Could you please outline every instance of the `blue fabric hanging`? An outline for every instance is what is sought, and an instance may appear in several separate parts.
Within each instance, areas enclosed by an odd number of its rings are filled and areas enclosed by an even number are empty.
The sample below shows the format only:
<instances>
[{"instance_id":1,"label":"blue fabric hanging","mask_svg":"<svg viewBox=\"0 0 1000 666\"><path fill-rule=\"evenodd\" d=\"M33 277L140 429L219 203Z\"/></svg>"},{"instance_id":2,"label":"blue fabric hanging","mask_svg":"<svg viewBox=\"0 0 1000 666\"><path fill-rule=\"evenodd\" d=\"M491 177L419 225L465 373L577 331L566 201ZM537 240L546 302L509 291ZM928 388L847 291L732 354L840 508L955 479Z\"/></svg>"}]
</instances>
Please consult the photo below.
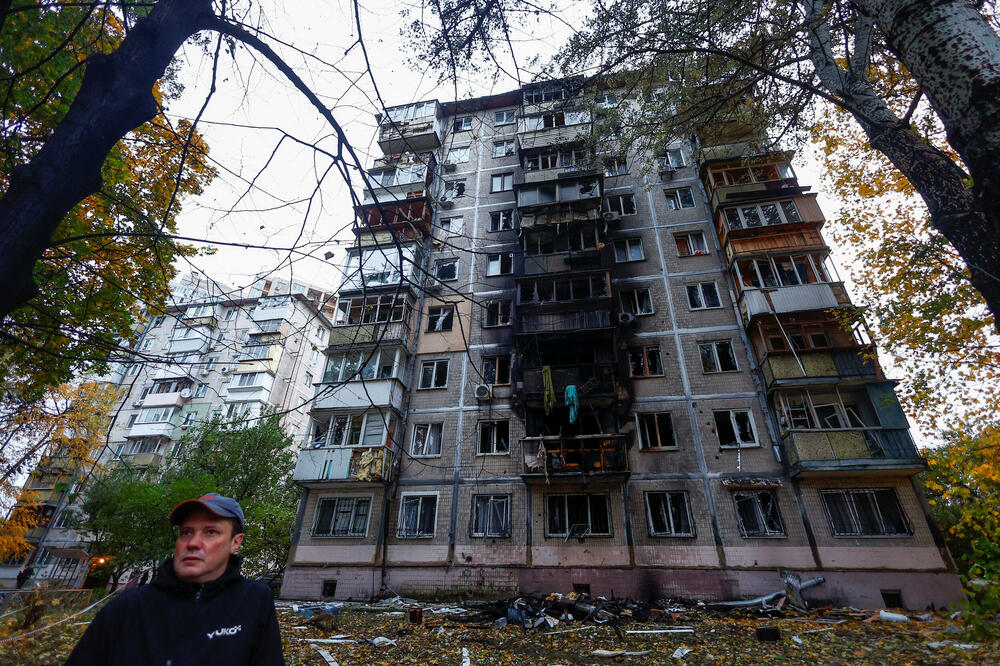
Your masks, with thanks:
<instances>
[{"instance_id":1,"label":"blue fabric hanging","mask_svg":"<svg viewBox=\"0 0 1000 666\"><path fill-rule=\"evenodd\" d=\"M579 402L577 388L575 385L567 385L565 392L565 405L569 407L569 423L575 423L577 420L579 408Z\"/></svg>"}]
</instances>

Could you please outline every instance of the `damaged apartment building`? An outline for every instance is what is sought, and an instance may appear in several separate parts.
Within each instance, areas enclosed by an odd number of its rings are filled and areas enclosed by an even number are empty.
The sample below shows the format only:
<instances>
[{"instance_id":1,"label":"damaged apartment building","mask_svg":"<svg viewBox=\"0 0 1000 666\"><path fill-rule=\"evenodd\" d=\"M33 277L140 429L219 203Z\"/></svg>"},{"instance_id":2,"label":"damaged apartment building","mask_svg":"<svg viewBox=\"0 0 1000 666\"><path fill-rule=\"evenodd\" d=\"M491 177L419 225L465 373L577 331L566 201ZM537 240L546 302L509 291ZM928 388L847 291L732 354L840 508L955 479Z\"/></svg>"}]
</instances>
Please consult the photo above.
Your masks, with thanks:
<instances>
[{"instance_id":1,"label":"damaged apartment building","mask_svg":"<svg viewBox=\"0 0 1000 666\"><path fill-rule=\"evenodd\" d=\"M737 133L713 143L682 139L649 154L620 154L587 141L600 106L618 103L611 91L581 94L553 82L477 99L399 105L378 116L379 157L369 171L326 356L294 478L304 491L282 594L289 599L364 599L388 589L408 595L481 597L576 590L609 596L723 598L754 596L780 588L779 567L826 579L807 596L861 606L946 604L959 598L960 584L913 477L925 468L859 312L852 307L821 233L824 220L813 192L795 176L789 152L762 151Z\"/></svg>"}]
</instances>

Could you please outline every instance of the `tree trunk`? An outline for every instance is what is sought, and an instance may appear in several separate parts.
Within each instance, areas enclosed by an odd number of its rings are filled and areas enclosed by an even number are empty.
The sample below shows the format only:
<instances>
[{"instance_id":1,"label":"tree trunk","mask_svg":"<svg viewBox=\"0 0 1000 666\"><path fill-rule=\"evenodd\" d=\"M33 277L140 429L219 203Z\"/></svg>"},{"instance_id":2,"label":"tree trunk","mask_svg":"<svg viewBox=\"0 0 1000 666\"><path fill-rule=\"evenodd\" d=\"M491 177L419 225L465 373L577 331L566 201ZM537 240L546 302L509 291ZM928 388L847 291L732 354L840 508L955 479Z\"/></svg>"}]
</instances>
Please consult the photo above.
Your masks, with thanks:
<instances>
[{"instance_id":1,"label":"tree trunk","mask_svg":"<svg viewBox=\"0 0 1000 666\"><path fill-rule=\"evenodd\" d=\"M935 225L952 243L970 268L973 284L980 292L1000 325L1000 39L969 0L854 0L855 6L873 19L893 51L919 84L945 127L950 145L959 153L971 173L974 211L963 213L947 206L937 212L932 209ZM923 195L925 188L939 189L932 174L916 174L916 179L900 168ZM882 139L898 146L895 138L887 136ZM904 153L917 154L912 145Z\"/></svg>"},{"instance_id":2,"label":"tree trunk","mask_svg":"<svg viewBox=\"0 0 1000 666\"><path fill-rule=\"evenodd\" d=\"M161 0L131 31L118 48L109 55L96 54L89 57L81 87L65 117L33 160L12 170L8 188L0 203L0 265L0 320L38 292L33 280L33 265L42 255L51 237L68 212L81 201L99 190L102 164L112 147L130 131L153 118L158 110L152 92L155 82L162 77L174 54L187 39L207 25L212 16L210 0Z\"/></svg>"}]
</instances>

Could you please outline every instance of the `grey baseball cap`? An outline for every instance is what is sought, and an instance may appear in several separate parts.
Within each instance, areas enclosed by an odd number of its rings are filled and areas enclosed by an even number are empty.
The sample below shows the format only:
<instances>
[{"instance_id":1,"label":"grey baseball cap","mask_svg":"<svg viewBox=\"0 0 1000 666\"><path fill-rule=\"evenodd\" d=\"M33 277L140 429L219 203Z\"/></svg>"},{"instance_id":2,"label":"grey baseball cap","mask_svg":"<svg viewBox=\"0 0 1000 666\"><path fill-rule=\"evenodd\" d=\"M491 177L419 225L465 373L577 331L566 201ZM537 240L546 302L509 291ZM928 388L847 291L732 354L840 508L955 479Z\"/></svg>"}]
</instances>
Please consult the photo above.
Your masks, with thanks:
<instances>
[{"instance_id":1,"label":"grey baseball cap","mask_svg":"<svg viewBox=\"0 0 1000 666\"><path fill-rule=\"evenodd\" d=\"M243 510L235 500L215 493L208 493L199 498L187 500L177 505L170 513L170 524L175 525L180 525L190 512L196 508L202 508L222 518L235 518L239 520L241 531L245 530L245 520Z\"/></svg>"}]
</instances>

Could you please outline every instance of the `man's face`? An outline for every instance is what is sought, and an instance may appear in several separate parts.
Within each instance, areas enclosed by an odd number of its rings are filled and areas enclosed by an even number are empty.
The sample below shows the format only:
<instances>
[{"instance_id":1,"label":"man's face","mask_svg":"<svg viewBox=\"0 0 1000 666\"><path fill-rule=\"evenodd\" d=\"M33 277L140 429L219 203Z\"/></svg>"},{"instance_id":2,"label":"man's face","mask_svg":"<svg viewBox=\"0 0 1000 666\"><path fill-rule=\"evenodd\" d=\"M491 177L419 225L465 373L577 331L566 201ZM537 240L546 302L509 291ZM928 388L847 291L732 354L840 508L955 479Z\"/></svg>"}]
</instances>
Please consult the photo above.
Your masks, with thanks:
<instances>
[{"instance_id":1,"label":"man's face","mask_svg":"<svg viewBox=\"0 0 1000 666\"><path fill-rule=\"evenodd\" d=\"M174 554L174 569L178 578L186 582L205 583L219 578L227 567L229 556L236 553L242 544L243 534L232 535L234 527L230 520L219 517L205 510L197 509L191 511L180 526Z\"/></svg>"}]
</instances>

